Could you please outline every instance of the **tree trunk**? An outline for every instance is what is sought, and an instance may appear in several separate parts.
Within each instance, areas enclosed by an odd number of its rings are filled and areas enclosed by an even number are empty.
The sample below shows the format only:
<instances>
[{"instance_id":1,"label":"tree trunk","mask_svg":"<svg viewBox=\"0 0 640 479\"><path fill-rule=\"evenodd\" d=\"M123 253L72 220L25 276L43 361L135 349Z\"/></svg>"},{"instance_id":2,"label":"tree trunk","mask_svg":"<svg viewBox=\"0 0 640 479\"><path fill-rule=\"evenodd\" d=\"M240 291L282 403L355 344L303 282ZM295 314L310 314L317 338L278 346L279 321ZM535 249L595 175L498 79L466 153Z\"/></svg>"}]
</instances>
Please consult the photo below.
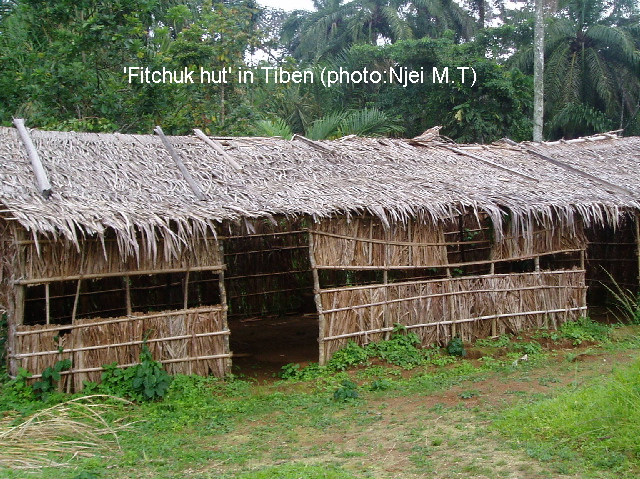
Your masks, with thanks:
<instances>
[{"instance_id":1,"label":"tree trunk","mask_svg":"<svg viewBox=\"0 0 640 479\"><path fill-rule=\"evenodd\" d=\"M542 141L544 106L544 83L543 79L544 71L544 0L535 0L535 17L534 40L534 101L533 124L533 141Z\"/></svg>"}]
</instances>

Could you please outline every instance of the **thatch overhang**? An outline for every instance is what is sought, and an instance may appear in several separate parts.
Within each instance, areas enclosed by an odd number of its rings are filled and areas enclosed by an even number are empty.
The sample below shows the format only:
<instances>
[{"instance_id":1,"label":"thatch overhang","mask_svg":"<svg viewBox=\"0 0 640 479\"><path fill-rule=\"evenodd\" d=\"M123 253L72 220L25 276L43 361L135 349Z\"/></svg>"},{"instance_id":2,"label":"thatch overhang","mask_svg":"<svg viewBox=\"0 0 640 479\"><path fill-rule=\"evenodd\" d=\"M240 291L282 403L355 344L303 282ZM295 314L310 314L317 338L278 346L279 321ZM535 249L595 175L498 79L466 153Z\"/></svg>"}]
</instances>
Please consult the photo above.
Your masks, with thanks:
<instances>
[{"instance_id":1,"label":"thatch overhang","mask_svg":"<svg viewBox=\"0 0 640 479\"><path fill-rule=\"evenodd\" d=\"M615 222L621 211L640 208L639 162L640 138L611 138L575 143L475 146L453 145L435 142L415 146L406 140L349 138L315 143L266 138L229 138L217 141L226 154L243 168L239 170L217 151L198 137L172 137L168 138L206 198L198 201L158 136L37 131L30 133L54 192L48 200L39 193L25 148L14 128L0 128L0 201L4 218L13 218L34 235L61 238L77 243L82 235L101 237L114 230L123 254L137 253L140 236L150 245L160 238L165 240L165 250L179 250L195 238L215 233L215 224L225 220L267 217L272 215L326 217L336 214L372 213L386 223L416 216L444 218L469 209L490 214L499 239L501 219L507 210L515 222L534 217L544 222L554 219L572 225L576 214L588 222ZM531 148L570 164L592 175L588 177L571 172L529 152ZM622 186L625 191L612 189L597 177Z\"/></svg>"}]
</instances>

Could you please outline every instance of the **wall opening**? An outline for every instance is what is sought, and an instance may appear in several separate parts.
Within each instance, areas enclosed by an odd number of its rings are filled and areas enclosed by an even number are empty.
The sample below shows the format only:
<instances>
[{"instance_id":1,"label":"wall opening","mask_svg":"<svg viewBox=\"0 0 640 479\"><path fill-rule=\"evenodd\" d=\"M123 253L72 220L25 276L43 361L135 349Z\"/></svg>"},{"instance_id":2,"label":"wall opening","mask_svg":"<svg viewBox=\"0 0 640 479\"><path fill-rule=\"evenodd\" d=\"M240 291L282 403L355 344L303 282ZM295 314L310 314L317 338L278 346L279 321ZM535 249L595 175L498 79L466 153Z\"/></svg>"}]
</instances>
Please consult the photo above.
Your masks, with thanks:
<instances>
[{"instance_id":1,"label":"wall opening","mask_svg":"<svg viewBox=\"0 0 640 479\"><path fill-rule=\"evenodd\" d=\"M308 233L306 229L310 223L306 220L291 221L280 218L275 223L265 220L255 221L249 224L226 224L223 228L228 234L222 238L224 246L224 258L227 268L225 275L230 335L230 347L233 354L233 372L258 377L270 377L284 365L290 363L305 363L318 361L318 317L314 299L309 253Z\"/></svg>"}]
</instances>

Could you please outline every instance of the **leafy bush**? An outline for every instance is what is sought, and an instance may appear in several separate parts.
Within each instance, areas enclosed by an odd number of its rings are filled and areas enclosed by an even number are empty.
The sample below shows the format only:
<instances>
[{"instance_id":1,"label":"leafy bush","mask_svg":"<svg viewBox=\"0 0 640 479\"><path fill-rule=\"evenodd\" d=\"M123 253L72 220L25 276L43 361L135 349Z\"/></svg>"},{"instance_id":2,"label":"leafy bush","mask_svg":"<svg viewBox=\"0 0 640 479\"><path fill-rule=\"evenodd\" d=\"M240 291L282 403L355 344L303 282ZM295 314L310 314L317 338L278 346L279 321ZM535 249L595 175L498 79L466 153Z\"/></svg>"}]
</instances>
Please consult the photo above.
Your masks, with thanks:
<instances>
[{"instance_id":1,"label":"leafy bush","mask_svg":"<svg viewBox=\"0 0 640 479\"><path fill-rule=\"evenodd\" d=\"M450 340L446 347L446 351L452 356L459 356L461 357L466 355L466 351L464 347L462 339L458 336L457 336Z\"/></svg>"},{"instance_id":2,"label":"leafy bush","mask_svg":"<svg viewBox=\"0 0 640 479\"><path fill-rule=\"evenodd\" d=\"M61 378L61 372L70 368L72 364L70 359L65 359L60 361L59 361L52 367L46 367L42 374L41 380L34 383L32 387L36 398L46 402L50 394L55 391Z\"/></svg>"},{"instance_id":3,"label":"leafy bush","mask_svg":"<svg viewBox=\"0 0 640 479\"><path fill-rule=\"evenodd\" d=\"M420 344L420 340L416 333L411 332L407 333L396 328L392 337L388 340L375 343L370 343L367 348L371 355L379 358L387 362L401 367L408 370L425 363L425 356L423 352L416 347Z\"/></svg>"},{"instance_id":4,"label":"leafy bush","mask_svg":"<svg viewBox=\"0 0 640 479\"><path fill-rule=\"evenodd\" d=\"M334 400L341 402L345 402L353 399L357 399L359 396L357 389L357 384L350 380L344 380L339 388L334 392L333 396Z\"/></svg>"},{"instance_id":5,"label":"leafy bush","mask_svg":"<svg viewBox=\"0 0 640 479\"><path fill-rule=\"evenodd\" d=\"M540 354L543 348L537 341L533 340L534 341L519 343L515 343L512 345L512 349L517 352L521 354L526 354L531 355Z\"/></svg>"},{"instance_id":6,"label":"leafy bush","mask_svg":"<svg viewBox=\"0 0 640 479\"><path fill-rule=\"evenodd\" d=\"M119 368L116 362L104 366L105 370L102 374L100 385L86 383L84 389L88 392L95 390L101 393L127 398L139 401L149 401L162 399L166 394L171 382L171 376L162 369L161 363L154 361L150 351L145 343L140 354L140 364L127 368Z\"/></svg>"},{"instance_id":7,"label":"leafy bush","mask_svg":"<svg viewBox=\"0 0 640 479\"><path fill-rule=\"evenodd\" d=\"M365 348L358 345L354 341L349 341L346 347L336 352L328 363L327 368L332 371L343 371L350 367L353 367L365 363L370 357L370 352Z\"/></svg>"},{"instance_id":8,"label":"leafy bush","mask_svg":"<svg viewBox=\"0 0 640 479\"><path fill-rule=\"evenodd\" d=\"M582 317L575 321L569 321L561 325L559 332L562 338L571 340L574 345L578 345L585 341L592 341L596 342L601 341L608 341L611 330L611 327L607 325L596 322L587 317Z\"/></svg>"}]
</instances>

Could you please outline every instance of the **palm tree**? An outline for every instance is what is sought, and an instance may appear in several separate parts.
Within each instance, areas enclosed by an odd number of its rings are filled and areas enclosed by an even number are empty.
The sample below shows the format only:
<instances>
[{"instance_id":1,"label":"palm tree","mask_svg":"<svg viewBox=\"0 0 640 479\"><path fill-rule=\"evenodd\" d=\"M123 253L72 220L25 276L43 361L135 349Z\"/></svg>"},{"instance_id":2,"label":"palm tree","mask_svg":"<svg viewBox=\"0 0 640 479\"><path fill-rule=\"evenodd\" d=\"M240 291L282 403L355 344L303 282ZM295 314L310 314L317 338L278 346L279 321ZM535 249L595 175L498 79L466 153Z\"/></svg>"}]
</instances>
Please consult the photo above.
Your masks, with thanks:
<instances>
[{"instance_id":1,"label":"palm tree","mask_svg":"<svg viewBox=\"0 0 640 479\"><path fill-rule=\"evenodd\" d=\"M624 3L616 0L613 10L609 3L601 0L568 0L549 21L545 38L545 115L548 119L546 130L546 137L575 137L613 128L625 128L637 113L640 102L640 59L638 27L627 21L629 16L635 14L633 5L623 9ZM531 64L531 51L520 57Z\"/></svg>"},{"instance_id":2,"label":"palm tree","mask_svg":"<svg viewBox=\"0 0 640 479\"><path fill-rule=\"evenodd\" d=\"M469 13L452 0L353 0L346 2L342 0L314 0L315 12L294 11L283 27L283 41L297 58L318 60L336 53L359 43L377 44L427 36L437 37L447 30L452 30L458 38L470 38L474 30L474 22Z\"/></svg>"}]
</instances>

